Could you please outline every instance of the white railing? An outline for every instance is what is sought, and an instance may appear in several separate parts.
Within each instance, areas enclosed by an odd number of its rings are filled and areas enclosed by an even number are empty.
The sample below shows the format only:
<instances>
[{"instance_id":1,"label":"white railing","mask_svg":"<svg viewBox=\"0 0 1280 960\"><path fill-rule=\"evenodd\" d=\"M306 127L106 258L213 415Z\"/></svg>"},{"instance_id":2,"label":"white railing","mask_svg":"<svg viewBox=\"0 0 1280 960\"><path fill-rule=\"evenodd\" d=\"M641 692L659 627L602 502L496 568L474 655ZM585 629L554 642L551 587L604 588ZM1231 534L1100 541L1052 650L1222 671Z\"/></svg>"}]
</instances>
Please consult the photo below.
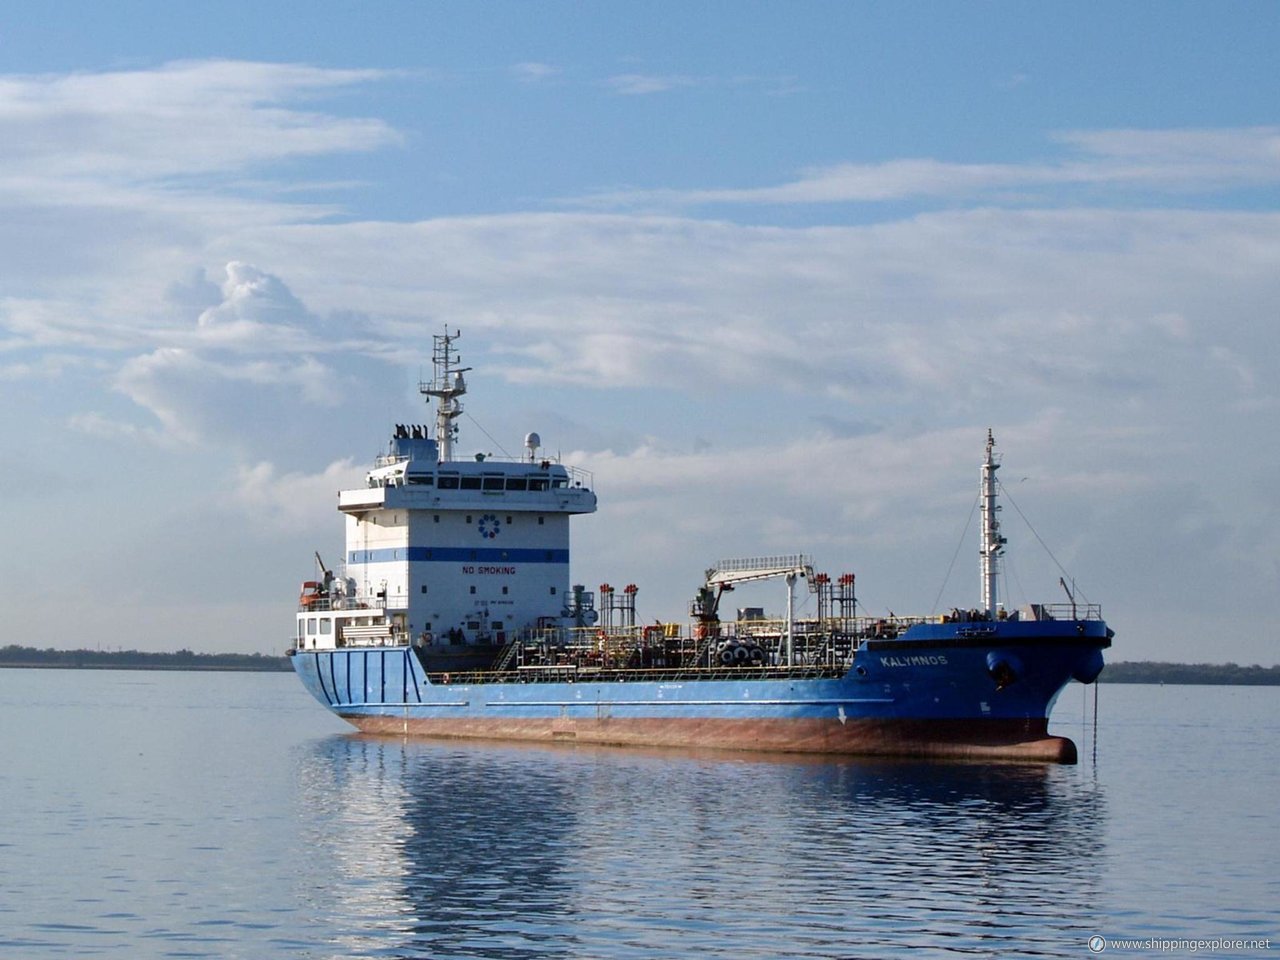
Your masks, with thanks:
<instances>
[{"instance_id":1,"label":"white railing","mask_svg":"<svg viewBox=\"0 0 1280 960\"><path fill-rule=\"evenodd\" d=\"M771 570L800 569L812 567L812 559L804 554L793 554L748 558L725 559L717 562L711 569L716 572L762 572Z\"/></svg>"}]
</instances>

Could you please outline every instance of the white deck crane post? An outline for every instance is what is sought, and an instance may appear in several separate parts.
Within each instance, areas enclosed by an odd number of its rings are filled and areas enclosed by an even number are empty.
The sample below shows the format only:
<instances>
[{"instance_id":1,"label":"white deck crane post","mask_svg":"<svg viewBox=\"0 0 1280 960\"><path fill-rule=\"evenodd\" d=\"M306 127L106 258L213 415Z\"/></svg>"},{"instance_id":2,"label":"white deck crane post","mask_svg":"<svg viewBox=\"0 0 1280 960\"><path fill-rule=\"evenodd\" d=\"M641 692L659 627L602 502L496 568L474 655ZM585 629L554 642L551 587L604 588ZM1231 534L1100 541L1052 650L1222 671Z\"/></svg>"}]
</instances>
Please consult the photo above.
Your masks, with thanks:
<instances>
[{"instance_id":1,"label":"white deck crane post","mask_svg":"<svg viewBox=\"0 0 1280 960\"><path fill-rule=\"evenodd\" d=\"M811 558L798 554L779 556L721 560L706 572L706 586L729 589L738 584L780 578L784 579L788 588L785 634L785 654L787 666L794 666L794 588L797 578L805 578L812 582L814 575Z\"/></svg>"}]
</instances>

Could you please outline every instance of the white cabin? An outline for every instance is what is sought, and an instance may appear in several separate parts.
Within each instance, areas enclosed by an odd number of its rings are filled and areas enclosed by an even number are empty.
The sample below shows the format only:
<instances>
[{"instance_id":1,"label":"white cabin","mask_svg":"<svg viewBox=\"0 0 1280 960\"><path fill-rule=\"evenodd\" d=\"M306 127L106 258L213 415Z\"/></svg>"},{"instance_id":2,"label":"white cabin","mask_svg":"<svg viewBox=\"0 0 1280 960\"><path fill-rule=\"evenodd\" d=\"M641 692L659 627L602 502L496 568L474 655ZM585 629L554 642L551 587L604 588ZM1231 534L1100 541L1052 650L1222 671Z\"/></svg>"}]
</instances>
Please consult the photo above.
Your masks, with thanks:
<instances>
[{"instance_id":1,"label":"white cabin","mask_svg":"<svg viewBox=\"0 0 1280 960\"><path fill-rule=\"evenodd\" d=\"M441 449L450 450L457 431L452 422L460 410L456 397L466 389L460 372L453 368L452 335L437 338L437 383L447 383L448 390L423 385L422 392L441 397L435 439L426 425L397 425L386 453L377 459L362 488L340 491L337 506L346 518L346 544L341 577L326 570L324 580L304 583L298 611L297 647L303 649L406 643L435 648L500 648L523 630L566 623L582 613L570 587L570 516L597 510L590 474L539 455L540 438L529 433L522 459L499 459L479 454L468 460L443 459Z\"/></svg>"}]
</instances>

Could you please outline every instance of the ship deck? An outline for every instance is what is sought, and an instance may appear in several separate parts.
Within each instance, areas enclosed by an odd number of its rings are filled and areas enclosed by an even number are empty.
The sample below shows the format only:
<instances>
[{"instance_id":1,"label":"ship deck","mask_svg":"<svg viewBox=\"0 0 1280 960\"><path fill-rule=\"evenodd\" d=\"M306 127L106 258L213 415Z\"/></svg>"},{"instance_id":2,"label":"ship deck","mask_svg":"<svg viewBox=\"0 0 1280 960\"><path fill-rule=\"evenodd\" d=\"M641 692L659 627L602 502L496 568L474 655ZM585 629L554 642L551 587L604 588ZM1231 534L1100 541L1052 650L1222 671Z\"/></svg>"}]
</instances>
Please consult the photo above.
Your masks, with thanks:
<instances>
[{"instance_id":1,"label":"ship deck","mask_svg":"<svg viewBox=\"0 0 1280 960\"><path fill-rule=\"evenodd\" d=\"M626 682L675 683L722 681L839 679L847 674L848 667L823 665L761 666L616 668L602 667L579 667L572 665L537 665L505 670L441 671L428 671L426 677L433 684L465 685L476 684L571 682L595 683Z\"/></svg>"}]
</instances>

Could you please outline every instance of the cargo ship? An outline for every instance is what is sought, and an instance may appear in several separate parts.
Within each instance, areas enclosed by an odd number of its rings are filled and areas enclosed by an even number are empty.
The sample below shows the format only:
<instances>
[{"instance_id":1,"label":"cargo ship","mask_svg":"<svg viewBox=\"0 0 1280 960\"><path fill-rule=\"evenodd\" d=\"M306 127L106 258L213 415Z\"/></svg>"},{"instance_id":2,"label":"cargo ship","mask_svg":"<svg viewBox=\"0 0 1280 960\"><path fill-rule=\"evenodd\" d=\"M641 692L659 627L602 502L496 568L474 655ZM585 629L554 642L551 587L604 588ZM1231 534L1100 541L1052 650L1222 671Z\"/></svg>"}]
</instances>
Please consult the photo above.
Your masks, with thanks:
<instances>
[{"instance_id":1,"label":"cargo ship","mask_svg":"<svg viewBox=\"0 0 1280 960\"><path fill-rule=\"evenodd\" d=\"M832 754L1075 762L1075 744L1048 732L1048 712L1068 681L1095 682L1113 635L1094 603L1043 603L1008 611L997 596L1006 539L1000 530L995 438L988 430L979 491L981 600L975 607L934 616L869 615L858 605L854 574L826 575L803 553L723 560L712 565L695 589L686 620L647 622L638 618L636 585L590 589L570 583L570 520L598 507L592 475L546 453L536 432L526 436L520 457L455 456L467 372L457 352L458 331L434 336L432 380L419 383L420 394L436 401L434 424L397 424L361 487L338 492L338 509L346 519L345 554L336 572L315 555L316 573L301 584L291 662L305 686L319 702L362 732L397 735ZM772 580L786 587L786 614L772 618L755 606L721 617L721 600L738 585ZM796 592L808 595L797 615Z\"/></svg>"}]
</instances>

